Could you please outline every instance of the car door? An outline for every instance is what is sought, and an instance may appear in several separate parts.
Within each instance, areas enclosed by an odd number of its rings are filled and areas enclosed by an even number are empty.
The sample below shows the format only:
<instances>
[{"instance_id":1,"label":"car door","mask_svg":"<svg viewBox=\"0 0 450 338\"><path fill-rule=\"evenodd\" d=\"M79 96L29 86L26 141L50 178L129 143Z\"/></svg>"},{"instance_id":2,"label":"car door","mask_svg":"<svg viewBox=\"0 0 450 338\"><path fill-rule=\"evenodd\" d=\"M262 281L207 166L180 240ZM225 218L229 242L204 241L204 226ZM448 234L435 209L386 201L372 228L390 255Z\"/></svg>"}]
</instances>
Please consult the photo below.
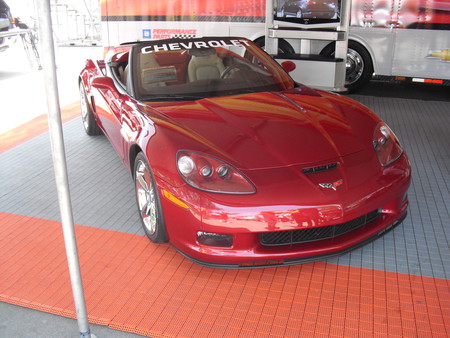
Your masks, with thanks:
<instances>
[{"instance_id":1,"label":"car door","mask_svg":"<svg viewBox=\"0 0 450 338\"><path fill-rule=\"evenodd\" d=\"M94 94L95 103L97 116L98 116L99 124L121 158L123 160L123 141L121 133L122 117L121 119L122 106L127 99L127 95L119 93L116 88L98 88Z\"/></svg>"},{"instance_id":2,"label":"car door","mask_svg":"<svg viewBox=\"0 0 450 338\"><path fill-rule=\"evenodd\" d=\"M123 156L122 160L127 164L128 154L128 150L130 149L130 145L136 141L140 125L138 117L139 114L137 108L135 101L131 99L123 103L120 116L120 133L122 140L122 152Z\"/></svg>"}]
</instances>

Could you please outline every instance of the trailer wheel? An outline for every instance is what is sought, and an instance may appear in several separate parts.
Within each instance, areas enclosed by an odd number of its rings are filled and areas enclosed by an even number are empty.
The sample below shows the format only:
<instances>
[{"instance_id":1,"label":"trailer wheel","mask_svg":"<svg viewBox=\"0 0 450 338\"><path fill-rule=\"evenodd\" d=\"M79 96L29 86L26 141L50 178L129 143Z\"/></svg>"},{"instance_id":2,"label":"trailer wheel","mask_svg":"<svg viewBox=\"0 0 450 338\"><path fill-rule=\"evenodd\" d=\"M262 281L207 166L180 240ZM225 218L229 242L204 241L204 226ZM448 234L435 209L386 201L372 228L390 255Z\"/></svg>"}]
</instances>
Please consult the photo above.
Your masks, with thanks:
<instances>
[{"instance_id":1,"label":"trailer wheel","mask_svg":"<svg viewBox=\"0 0 450 338\"><path fill-rule=\"evenodd\" d=\"M349 93L357 91L363 87L372 78L373 72L373 65L371 57L367 49L355 41L349 40L348 42L345 85L347 88ZM334 56L335 50L335 43L331 43L322 50L320 54L326 56Z\"/></svg>"},{"instance_id":2,"label":"trailer wheel","mask_svg":"<svg viewBox=\"0 0 450 338\"><path fill-rule=\"evenodd\" d=\"M295 50L294 49L287 41L283 39L279 39L278 42L278 54L295 54ZM254 43L261 48L264 49L265 45L265 38L264 36L255 40Z\"/></svg>"}]
</instances>

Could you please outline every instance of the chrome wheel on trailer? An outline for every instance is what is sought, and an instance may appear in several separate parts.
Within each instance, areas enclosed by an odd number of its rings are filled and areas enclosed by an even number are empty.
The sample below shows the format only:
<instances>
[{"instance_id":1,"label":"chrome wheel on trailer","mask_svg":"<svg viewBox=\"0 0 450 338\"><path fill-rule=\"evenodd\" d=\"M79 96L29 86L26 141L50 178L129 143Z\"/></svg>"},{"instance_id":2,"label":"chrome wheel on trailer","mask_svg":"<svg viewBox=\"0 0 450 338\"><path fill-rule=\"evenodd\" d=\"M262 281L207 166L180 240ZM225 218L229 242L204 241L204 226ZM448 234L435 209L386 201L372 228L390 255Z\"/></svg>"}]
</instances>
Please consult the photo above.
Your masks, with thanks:
<instances>
[{"instance_id":1,"label":"chrome wheel on trailer","mask_svg":"<svg viewBox=\"0 0 450 338\"><path fill-rule=\"evenodd\" d=\"M351 85L356 82L360 79L364 71L364 61L360 54L353 50L349 48L347 51L346 72L346 79L345 83L347 86Z\"/></svg>"},{"instance_id":2,"label":"chrome wheel on trailer","mask_svg":"<svg viewBox=\"0 0 450 338\"><path fill-rule=\"evenodd\" d=\"M354 92L362 88L372 77L374 71L371 56L365 47L358 43L350 39L348 42L347 56L345 85L348 89L348 92ZM331 43L322 50L320 54L329 57L333 57L335 53L335 43Z\"/></svg>"}]
</instances>

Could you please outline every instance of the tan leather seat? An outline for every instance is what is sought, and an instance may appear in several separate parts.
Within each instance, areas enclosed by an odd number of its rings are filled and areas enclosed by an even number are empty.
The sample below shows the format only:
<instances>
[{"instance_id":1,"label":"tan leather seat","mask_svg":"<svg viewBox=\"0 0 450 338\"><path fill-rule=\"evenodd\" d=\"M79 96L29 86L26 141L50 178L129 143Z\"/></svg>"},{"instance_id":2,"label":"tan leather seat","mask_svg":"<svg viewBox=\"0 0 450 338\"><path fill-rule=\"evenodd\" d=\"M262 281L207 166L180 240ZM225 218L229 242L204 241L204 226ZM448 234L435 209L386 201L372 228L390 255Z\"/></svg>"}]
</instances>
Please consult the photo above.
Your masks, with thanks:
<instances>
[{"instance_id":1,"label":"tan leather seat","mask_svg":"<svg viewBox=\"0 0 450 338\"><path fill-rule=\"evenodd\" d=\"M166 86L166 83L162 81L154 81L150 79L152 81L146 81L145 77L148 72L149 71L153 69L160 68L160 66L157 61L155 56L152 52L147 54L141 54L140 57L140 68L142 85L144 89L150 89L156 87Z\"/></svg>"},{"instance_id":2,"label":"tan leather seat","mask_svg":"<svg viewBox=\"0 0 450 338\"><path fill-rule=\"evenodd\" d=\"M121 79L122 83L126 85L127 83L128 73L129 69L129 65L127 64L125 68L124 68L122 73L121 75ZM120 69L122 69L121 67Z\"/></svg>"},{"instance_id":3,"label":"tan leather seat","mask_svg":"<svg viewBox=\"0 0 450 338\"><path fill-rule=\"evenodd\" d=\"M192 56L188 66L188 74L190 82L199 80L212 79L218 79L222 73L225 69L225 67L221 59L217 54L214 48L201 48L203 49L190 50L189 52Z\"/></svg>"}]
</instances>

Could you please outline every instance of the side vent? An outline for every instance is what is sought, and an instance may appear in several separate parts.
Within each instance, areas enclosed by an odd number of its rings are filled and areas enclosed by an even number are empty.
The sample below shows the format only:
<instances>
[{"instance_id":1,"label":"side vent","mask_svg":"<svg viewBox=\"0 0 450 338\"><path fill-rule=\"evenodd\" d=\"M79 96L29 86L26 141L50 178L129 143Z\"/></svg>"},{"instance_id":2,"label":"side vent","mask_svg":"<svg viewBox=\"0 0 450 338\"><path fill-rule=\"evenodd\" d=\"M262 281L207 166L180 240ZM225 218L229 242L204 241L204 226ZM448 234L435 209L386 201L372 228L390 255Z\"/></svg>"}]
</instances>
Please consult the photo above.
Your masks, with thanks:
<instances>
[{"instance_id":1,"label":"side vent","mask_svg":"<svg viewBox=\"0 0 450 338\"><path fill-rule=\"evenodd\" d=\"M302 169L302 172L305 174L310 174L324 171L331 170L337 168L338 164L339 163L332 163L326 165Z\"/></svg>"}]
</instances>

